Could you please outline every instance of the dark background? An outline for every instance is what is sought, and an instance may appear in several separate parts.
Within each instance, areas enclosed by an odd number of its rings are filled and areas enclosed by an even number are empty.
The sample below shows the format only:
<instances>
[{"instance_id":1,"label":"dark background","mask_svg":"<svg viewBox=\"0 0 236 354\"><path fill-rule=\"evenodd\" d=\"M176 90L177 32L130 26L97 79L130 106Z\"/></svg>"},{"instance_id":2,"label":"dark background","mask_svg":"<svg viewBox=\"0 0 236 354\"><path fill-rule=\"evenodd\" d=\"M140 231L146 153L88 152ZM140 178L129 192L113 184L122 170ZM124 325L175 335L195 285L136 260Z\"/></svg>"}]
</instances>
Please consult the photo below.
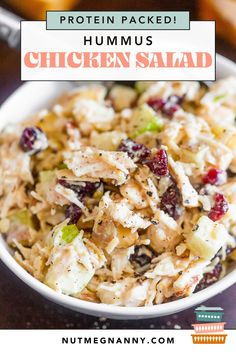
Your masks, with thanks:
<instances>
[{"instance_id":1,"label":"dark background","mask_svg":"<svg viewBox=\"0 0 236 354\"><path fill-rule=\"evenodd\" d=\"M57 328L84 329L108 328L113 329L140 328L161 328L170 329L179 327L189 329L194 321L194 308L190 309L175 315L148 320L130 321L121 321L101 319L94 317L76 313L54 304L45 299L27 286L8 270L4 264L0 261L0 328L5 329L9 328L14 329L27 328L36 329L40 329L44 328L53 329ZM163 10L189 10L191 13L191 20L197 19L197 10L196 1L186 0L148 0L144 1L132 0L82 0L78 6L78 9L85 10ZM21 84L20 77L20 54L10 49L4 44L0 42L0 104ZM208 306L220 306L224 308L225 315L225 319L227 323L226 328L236 328L236 308L235 304L236 292L236 285L205 303ZM216 51L236 62L236 53L235 49L221 39L217 38L216 43Z\"/></svg>"}]
</instances>

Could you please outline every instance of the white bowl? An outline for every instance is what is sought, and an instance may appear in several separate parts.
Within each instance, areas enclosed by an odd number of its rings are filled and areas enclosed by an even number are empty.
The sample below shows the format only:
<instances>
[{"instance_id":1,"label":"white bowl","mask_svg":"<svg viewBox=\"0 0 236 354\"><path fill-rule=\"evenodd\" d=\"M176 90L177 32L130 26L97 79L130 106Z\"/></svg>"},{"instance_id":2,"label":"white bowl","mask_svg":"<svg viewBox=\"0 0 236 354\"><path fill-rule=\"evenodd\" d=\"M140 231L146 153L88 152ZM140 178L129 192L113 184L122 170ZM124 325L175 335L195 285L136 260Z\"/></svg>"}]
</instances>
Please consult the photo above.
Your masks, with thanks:
<instances>
[{"instance_id":1,"label":"white bowl","mask_svg":"<svg viewBox=\"0 0 236 354\"><path fill-rule=\"evenodd\" d=\"M57 293L28 274L14 259L3 237L0 236L0 256L5 265L29 286L50 300L63 306L76 311L92 315L101 316L118 319L140 319L164 316L178 312L199 304L221 292L236 282L236 267L229 272L223 279L203 290L186 298L181 299L168 303L147 307L118 307L111 305L91 303ZM72 83L58 82L28 82L23 85L12 94L2 106L0 110L0 129L6 124L10 122L15 122L23 119L37 110L45 107L64 91L71 87ZM223 57L218 55L217 58L217 79L236 74L236 64Z\"/></svg>"}]
</instances>

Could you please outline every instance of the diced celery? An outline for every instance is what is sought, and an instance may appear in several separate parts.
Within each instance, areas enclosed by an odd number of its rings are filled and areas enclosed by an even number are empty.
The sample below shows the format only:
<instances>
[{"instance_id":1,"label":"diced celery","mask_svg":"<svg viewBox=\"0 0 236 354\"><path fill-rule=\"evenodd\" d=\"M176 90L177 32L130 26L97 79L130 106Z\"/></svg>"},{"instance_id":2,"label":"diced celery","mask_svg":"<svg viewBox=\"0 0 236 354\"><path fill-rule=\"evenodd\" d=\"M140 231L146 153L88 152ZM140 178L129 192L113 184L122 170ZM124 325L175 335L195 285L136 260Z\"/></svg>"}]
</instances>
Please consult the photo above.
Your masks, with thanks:
<instances>
[{"instance_id":1,"label":"diced celery","mask_svg":"<svg viewBox=\"0 0 236 354\"><path fill-rule=\"evenodd\" d=\"M135 88L139 95L140 94L141 94L149 88L154 82L152 81L137 81L135 84Z\"/></svg>"},{"instance_id":2,"label":"diced celery","mask_svg":"<svg viewBox=\"0 0 236 354\"><path fill-rule=\"evenodd\" d=\"M71 242L78 236L79 232L79 231L76 225L72 224L71 225L67 225L63 227L61 231L62 233L61 239L66 243L70 243Z\"/></svg>"},{"instance_id":3,"label":"diced celery","mask_svg":"<svg viewBox=\"0 0 236 354\"><path fill-rule=\"evenodd\" d=\"M57 167L59 170L66 169L68 169L68 166L64 163L62 162L58 164Z\"/></svg>"},{"instance_id":4,"label":"diced celery","mask_svg":"<svg viewBox=\"0 0 236 354\"><path fill-rule=\"evenodd\" d=\"M28 227L33 229L34 227L33 221L32 219L32 215L29 210L25 209L24 210L17 212L16 213L11 215L9 218L11 222L23 225L28 226Z\"/></svg>"},{"instance_id":5,"label":"diced celery","mask_svg":"<svg viewBox=\"0 0 236 354\"><path fill-rule=\"evenodd\" d=\"M40 182L43 183L51 182L55 177L55 172L52 170L48 170L46 171L41 171L39 175Z\"/></svg>"},{"instance_id":6,"label":"diced celery","mask_svg":"<svg viewBox=\"0 0 236 354\"><path fill-rule=\"evenodd\" d=\"M140 135L147 132L160 132L163 126L163 122L162 120L152 108L145 103L144 103L135 110L132 117L131 116L130 129L130 136L131 138L135 138Z\"/></svg>"},{"instance_id":7,"label":"diced celery","mask_svg":"<svg viewBox=\"0 0 236 354\"><path fill-rule=\"evenodd\" d=\"M216 102L220 102L218 101L222 100L227 97L227 94L223 94L219 95L213 98L215 99L212 101Z\"/></svg>"},{"instance_id":8,"label":"diced celery","mask_svg":"<svg viewBox=\"0 0 236 354\"><path fill-rule=\"evenodd\" d=\"M122 139L126 139L127 137L125 133L116 131L111 131L113 132L105 132L98 134L94 135L92 138L92 145L97 148L102 150L111 151L115 151L119 145Z\"/></svg>"}]
</instances>

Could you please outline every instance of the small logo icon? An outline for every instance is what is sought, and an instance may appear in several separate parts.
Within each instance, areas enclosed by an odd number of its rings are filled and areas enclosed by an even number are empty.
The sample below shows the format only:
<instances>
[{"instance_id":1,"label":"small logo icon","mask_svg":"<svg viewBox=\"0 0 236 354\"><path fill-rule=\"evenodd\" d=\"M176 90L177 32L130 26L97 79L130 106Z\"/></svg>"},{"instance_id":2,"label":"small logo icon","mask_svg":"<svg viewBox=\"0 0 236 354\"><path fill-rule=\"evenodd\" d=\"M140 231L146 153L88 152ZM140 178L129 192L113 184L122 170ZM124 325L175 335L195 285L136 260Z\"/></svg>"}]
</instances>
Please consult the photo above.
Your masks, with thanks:
<instances>
[{"instance_id":1,"label":"small logo icon","mask_svg":"<svg viewBox=\"0 0 236 354\"><path fill-rule=\"evenodd\" d=\"M195 334L192 334L192 340L194 344L225 344L226 340L227 334L223 334L224 330L224 325L227 323L222 321L224 313L222 308L218 307L209 307L201 306L195 309L195 315L197 323L193 324Z\"/></svg>"}]
</instances>

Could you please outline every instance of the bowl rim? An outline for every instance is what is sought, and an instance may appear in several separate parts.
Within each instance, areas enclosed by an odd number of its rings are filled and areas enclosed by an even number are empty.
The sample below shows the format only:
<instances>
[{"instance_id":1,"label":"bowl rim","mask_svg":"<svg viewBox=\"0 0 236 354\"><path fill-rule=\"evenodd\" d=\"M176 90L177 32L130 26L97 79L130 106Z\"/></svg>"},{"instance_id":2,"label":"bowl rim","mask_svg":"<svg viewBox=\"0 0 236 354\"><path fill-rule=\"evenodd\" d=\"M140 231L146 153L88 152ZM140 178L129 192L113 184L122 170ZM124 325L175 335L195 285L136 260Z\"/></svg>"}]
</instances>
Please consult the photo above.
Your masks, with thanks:
<instances>
[{"instance_id":1,"label":"bowl rim","mask_svg":"<svg viewBox=\"0 0 236 354\"><path fill-rule=\"evenodd\" d=\"M0 234L0 258L7 267L19 278L25 283L40 294L52 301L70 309L92 315L102 316L120 319L131 319L144 318L159 317L175 313L196 305L199 304L225 290L236 282L236 269L233 270L217 282L202 290L187 297L161 304L143 307L123 307L99 303L95 303L82 300L69 296L58 293L46 285L35 278L30 274L21 266L17 262L12 256L8 250L7 245L2 236ZM236 64L228 59L220 55L217 55L217 60L219 64L227 67L229 71L236 75Z\"/></svg>"}]
</instances>

